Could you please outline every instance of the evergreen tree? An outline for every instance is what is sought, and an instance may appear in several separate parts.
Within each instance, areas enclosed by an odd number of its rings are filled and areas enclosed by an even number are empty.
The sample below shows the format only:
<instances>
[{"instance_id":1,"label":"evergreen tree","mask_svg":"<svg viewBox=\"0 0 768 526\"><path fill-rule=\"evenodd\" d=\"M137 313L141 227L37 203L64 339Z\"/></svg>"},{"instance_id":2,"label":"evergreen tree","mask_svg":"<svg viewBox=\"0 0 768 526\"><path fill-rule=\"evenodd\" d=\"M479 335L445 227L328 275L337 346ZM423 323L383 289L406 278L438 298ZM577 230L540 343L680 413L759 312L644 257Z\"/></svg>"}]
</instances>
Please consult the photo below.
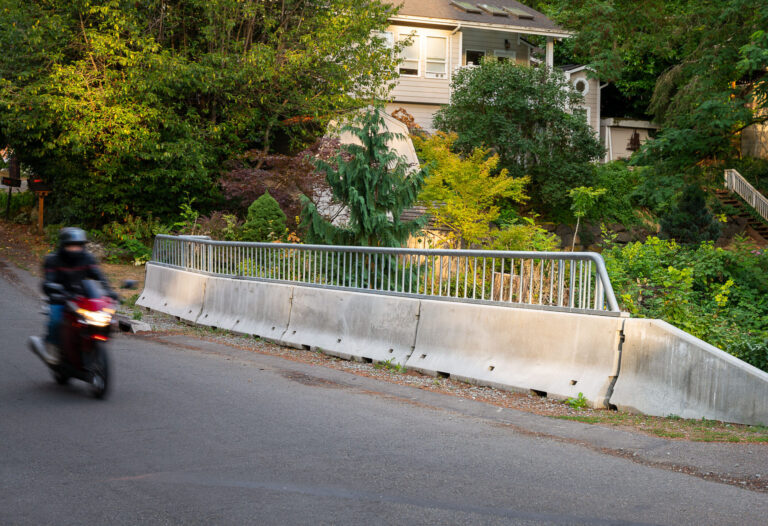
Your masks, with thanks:
<instances>
[{"instance_id":1,"label":"evergreen tree","mask_svg":"<svg viewBox=\"0 0 768 526\"><path fill-rule=\"evenodd\" d=\"M719 236L720 228L707 208L704 191L697 185L691 184L685 187L675 206L670 209L660 220L662 237L672 238L683 244L697 244L702 241L713 240Z\"/></svg>"},{"instance_id":2,"label":"evergreen tree","mask_svg":"<svg viewBox=\"0 0 768 526\"><path fill-rule=\"evenodd\" d=\"M283 237L286 231L286 216L282 211L276 200L267 192L266 192L252 203L248 209L247 219L243 227L243 239L250 241L255 241L260 242L277 240Z\"/></svg>"},{"instance_id":3,"label":"evergreen tree","mask_svg":"<svg viewBox=\"0 0 768 526\"><path fill-rule=\"evenodd\" d=\"M341 133L352 133L361 144L344 144L332 162L314 160L315 167L324 174L335 199L344 204L349 211L349 220L345 226L337 226L326 220L319 214L315 206L306 196L302 196L303 206L301 224L306 230L306 240L312 243L343 245L400 247L411 234L421 229L424 219L406 222L399 220L403 210L413 205L425 178L425 170L409 171L409 163L386 144L399 136L386 130L385 122L378 108L367 111L351 123L341 128Z\"/></svg>"}]
</instances>

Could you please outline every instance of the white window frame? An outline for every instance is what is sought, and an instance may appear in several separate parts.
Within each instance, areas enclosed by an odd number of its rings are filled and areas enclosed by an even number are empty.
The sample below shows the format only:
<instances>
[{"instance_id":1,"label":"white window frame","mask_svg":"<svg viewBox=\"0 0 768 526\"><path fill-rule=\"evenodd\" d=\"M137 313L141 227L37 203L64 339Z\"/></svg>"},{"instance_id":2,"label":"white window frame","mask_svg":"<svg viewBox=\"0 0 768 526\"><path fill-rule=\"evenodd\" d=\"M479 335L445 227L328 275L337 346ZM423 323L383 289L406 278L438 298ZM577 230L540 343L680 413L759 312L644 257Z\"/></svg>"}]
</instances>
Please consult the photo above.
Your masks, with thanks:
<instances>
[{"instance_id":1,"label":"white window frame","mask_svg":"<svg viewBox=\"0 0 768 526\"><path fill-rule=\"evenodd\" d=\"M469 52L482 53L483 57L481 58L485 58L488 54L486 50L476 49L465 49L464 52L464 61L465 65L469 66L470 64L468 63L467 56L467 52ZM479 66L481 64L472 64L475 66Z\"/></svg>"},{"instance_id":2,"label":"white window frame","mask_svg":"<svg viewBox=\"0 0 768 526\"><path fill-rule=\"evenodd\" d=\"M501 57L506 58L512 62L516 62L517 56L516 50L493 50L494 57L499 58Z\"/></svg>"},{"instance_id":3,"label":"white window frame","mask_svg":"<svg viewBox=\"0 0 768 526\"><path fill-rule=\"evenodd\" d=\"M586 78L581 77L574 79L572 83L575 91L580 94L580 95L585 96L589 93L590 86L589 85L589 80ZM577 88L576 87L577 83L581 81L582 81L584 82L585 88L583 92L579 92Z\"/></svg>"},{"instance_id":4,"label":"white window frame","mask_svg":"<svg viewBox=\"0 0 768 526\"><path fill-rule=\"evenodd\" d=\"M386 47L393 50L395 41L395 35L393 31L378 31L374 30L373 33L376 36L383 39L386 43Z\"/></svg>"},{"instance_id":5,"label":"white window frame","mask_svg":"<svg viewBox=\"0 0 768 526\"><path fill-rule=\"evenodd\" d=\"M424 44L425 68L425 78L443 80L448 79L448 70L449 54L448 37L439 35L426 35L423 40ZM445 52L444 59L440 60L430 60L427 53L428 47L428 42L430 38L437 39L442 39L444 42L444 48ZM428 67L430 63L441 64L444 66L443 73L433 73L428 71Z\"/></svg>"},{"instance_id":6,"label":"white window frame","mask_svg":"<svg viewBox=\"0 0 768 526\"><path fill-rule=\"evenodd\" d=\"M397 42L399 42L410 37L413 43L412 45L418 50L417 65L417 74L403 73L400 70L403 64L398 65L398 74L402 77L411 77L413 78L421 76L422 70L423 40L422 36L414 31L406 33L398 32L397 38Z\"/></svg>"}]
</instances>

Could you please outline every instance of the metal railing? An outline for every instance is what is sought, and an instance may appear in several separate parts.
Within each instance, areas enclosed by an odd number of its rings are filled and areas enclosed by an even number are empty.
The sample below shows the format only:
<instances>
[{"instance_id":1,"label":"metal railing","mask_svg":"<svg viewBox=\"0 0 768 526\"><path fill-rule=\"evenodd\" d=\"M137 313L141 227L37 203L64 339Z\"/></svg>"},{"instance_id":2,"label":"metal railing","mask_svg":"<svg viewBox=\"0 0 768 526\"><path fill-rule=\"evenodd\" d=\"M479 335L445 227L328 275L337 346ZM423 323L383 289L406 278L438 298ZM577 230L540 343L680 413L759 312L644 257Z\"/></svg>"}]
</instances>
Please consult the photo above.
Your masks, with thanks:
<instances>
[{"instance_id":1,"label":"metal railing","mask_svg":"<svg viewBox=\"0 0 768 526\"><path fill-rule=\"evenodd\" d=\"M762 218L768 221L768 199L753 187L739 172L734 169L725 169L725 188L743 198L749 205L755 209Z\"/></svg>"},{"instance_id":2,"label":"metal railing","mask_svg":"<svg viewBox=\"0 0 768 526\"><path fill-rule=\"evenodd\" d=\"M152 262L189 271L246 279L270 281L364 292L512 306L526 306L564 310L616 313L620 311L601 255L588 252L527 252L460 250L436 250L215 241L193 237L158 235L155 240Z\"/></svg>"}]
</instances>

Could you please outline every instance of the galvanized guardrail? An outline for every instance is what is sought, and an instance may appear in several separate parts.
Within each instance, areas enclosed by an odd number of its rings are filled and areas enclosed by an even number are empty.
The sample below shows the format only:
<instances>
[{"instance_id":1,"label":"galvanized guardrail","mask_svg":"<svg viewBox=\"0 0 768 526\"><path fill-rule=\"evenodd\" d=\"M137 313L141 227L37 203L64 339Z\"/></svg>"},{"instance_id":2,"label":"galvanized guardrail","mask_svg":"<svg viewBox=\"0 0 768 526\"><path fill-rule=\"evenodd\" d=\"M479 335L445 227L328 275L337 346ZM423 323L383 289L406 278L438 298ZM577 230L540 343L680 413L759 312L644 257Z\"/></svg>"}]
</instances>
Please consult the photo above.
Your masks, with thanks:
<instances>
[{"instance_id":1,"label":"galvanized guardrail","mask_svg":"<svg viewBox=\"0 0 768 526\"><path fill-rule=\"evenodd\" d=\"M768 221L768 199L752 186L739 172L734 169L727 169L724 171L725 179L725 188L735 193L741 197L752 207L759 213L762 218Z\"/></svg>"},{"instance_id":2,"label":"galvanized guardrail","mask_svg":"<svg viewBox=\"0 0 768 526\"><path fill-rule=\"evenodd\" d=\"M602 258L599 254L588 252L529 252L462 250L436 250L215 241L199 237L158 235L155 240L152 262L189 271L228 277L289 283L370 293L378 293L457 301L598 313L616 313L620 311Z\"/></svg>"}]
</instances>

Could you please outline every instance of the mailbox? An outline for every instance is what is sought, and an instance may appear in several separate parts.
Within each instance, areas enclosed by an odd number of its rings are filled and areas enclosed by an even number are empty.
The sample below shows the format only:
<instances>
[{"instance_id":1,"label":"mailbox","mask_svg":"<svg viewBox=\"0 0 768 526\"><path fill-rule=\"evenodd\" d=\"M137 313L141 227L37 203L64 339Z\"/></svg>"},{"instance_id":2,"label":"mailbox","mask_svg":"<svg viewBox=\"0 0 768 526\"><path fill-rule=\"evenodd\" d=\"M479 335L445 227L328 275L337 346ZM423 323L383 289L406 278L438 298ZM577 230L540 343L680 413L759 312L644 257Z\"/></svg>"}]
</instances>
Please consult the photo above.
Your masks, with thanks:
<instances>
[{"instance_id":1,"label":"mailbox","mask_svg":"<svg viewBox=\"0 0 768 526\"><path fill-rule=\"evenodd\" d=\"M30 177L28 180L28 188L34 192L45 192L47 193L51 191L50 185L41 178L37 177Z\"/></svg>"},{"instance_id":2,"label":"mailbox","mask_svg":"<svg viewBox=\"0 0 768 526\"><path fill-rule=\"evenodd\" d=\"M21 186L21 180L16 178L8 177L2 177L2 184L9 187L15 187L17 188Z\"/></svg>"}]
</instances>

